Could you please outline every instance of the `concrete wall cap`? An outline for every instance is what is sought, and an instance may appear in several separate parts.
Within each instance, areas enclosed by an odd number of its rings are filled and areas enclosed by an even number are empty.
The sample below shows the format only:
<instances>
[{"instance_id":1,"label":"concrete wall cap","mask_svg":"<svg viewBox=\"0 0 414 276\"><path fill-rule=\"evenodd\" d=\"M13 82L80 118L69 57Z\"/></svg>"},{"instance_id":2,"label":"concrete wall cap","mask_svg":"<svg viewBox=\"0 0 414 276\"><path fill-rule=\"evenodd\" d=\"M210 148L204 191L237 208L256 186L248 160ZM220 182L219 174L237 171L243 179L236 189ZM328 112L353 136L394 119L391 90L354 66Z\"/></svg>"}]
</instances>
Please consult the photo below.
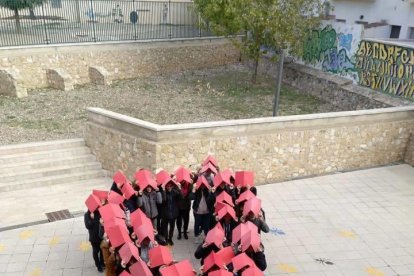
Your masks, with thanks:
<instances>
[{"instance_id":1,"label":"concrete wall cap","mask_svg":"<svg viewBox=\"0 0 414 276\"><path fill-rule=\"evenodd\" d=\"M271 117L235 120L218 121L195 123L189 123L170 125L161 125L152 123L125 115L99 108L87 108L88 112L94 113L100 115L130 123L138 126L147 128L158 132L163 131L183 130L190 129L199 129L217 127L237 126L257 124L297 121L332 118L349 117L368 115L372 115L388 113L409 112L413 112L413 118L414 116L414 106L406 106L402 107L396 107L376 109L352 111L336 112L301 115L286 116L280 117Z\"/></svg>"}]
</instances>

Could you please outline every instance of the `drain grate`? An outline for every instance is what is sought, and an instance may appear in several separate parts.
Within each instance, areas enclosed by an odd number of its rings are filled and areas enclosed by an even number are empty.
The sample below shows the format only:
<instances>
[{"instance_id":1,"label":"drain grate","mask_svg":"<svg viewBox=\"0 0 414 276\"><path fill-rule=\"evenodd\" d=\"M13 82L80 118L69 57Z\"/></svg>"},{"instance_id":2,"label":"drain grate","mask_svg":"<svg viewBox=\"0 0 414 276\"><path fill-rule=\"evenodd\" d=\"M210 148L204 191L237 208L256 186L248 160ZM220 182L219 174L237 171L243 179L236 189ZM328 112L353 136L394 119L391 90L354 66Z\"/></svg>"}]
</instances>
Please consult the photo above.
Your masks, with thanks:
<instances>
[{"instance_id":1,"label":"drain grate","mask_svg":"<svg viewBox=\"0 0 414 276\"><path fill-rule=\"evenodd\" d=\"M68 209L63 209L65 210L54 211L56 212L45 213L46 216L49 222L51 222L68 219L73 218L75 217L70 213Z\"/></svg>"}]
</instances>

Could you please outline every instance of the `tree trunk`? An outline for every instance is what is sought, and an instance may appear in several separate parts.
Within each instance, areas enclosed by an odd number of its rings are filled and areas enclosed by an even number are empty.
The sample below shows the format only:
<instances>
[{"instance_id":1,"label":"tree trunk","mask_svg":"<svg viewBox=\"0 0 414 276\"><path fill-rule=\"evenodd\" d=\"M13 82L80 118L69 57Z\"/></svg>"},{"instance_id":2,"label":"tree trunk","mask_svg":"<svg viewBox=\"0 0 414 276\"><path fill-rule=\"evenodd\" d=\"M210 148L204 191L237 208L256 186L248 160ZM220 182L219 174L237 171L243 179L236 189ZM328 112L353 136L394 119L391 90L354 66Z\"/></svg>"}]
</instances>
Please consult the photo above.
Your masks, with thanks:
<instances>
[{"instance_id":1,"label":"tree trunk","mask_svg":"<svg viewBox=\"0 0 414 276\"><path fill-rule=\"evenodd\" d=\"M256 58L254 61L254 73L253 73L251 82L254 84L256 84L257 80L258 68L259 62L259 58Z\"/></svg>"},{"instance_id":2,"label":"tree trunk","mask_svg":"<svg viewBox=\"0 0 414 276\"><path fill-rule=\"evenodd\" d=\"M21 26L20 22L19 13L18 9L15 9L14 12L15 21L16 25L16 29L17 33L19 33L20 35L21 31Z\"/></svg>"},{"instance_id":3,"label":"tree trunk","mask_svg":"<svg viewBox=\"0 0 414 276\"><path fill-rule=\"evenodd\" d=\"M281 87L283 75L284 56L284 51L283 48L280 52L279 65L277 80L276 90L274 102L273 111L273 116L278 116L279 110L279 103Z\"/></svg>"}]
</instances>

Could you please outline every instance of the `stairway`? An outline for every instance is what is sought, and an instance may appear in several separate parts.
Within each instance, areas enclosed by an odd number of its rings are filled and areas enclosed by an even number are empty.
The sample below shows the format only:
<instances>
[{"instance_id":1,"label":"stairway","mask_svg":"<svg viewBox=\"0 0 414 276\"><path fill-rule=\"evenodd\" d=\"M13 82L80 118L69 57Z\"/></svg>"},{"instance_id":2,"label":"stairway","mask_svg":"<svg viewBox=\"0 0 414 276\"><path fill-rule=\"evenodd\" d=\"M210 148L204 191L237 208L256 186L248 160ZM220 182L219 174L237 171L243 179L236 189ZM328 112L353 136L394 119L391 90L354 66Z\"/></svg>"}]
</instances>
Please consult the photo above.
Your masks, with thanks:
<instances>
[{"instance_id":1,"label":"stairway","mask_svg":"<svg viewBox=\"0 0 414 276\"><path fill-rule=\"evenodd\" d=\"M85 211L84 201L92 189L109 189L112 181L86 145L83 139L69 139L56 141L0 146L0 195L2 199L0 205L0 228L12 225L32 222L45 219L45 213L66 209L72 212ZM20 210L25 207L23 212L15 210Z\"/></svg>"}]
</instances>

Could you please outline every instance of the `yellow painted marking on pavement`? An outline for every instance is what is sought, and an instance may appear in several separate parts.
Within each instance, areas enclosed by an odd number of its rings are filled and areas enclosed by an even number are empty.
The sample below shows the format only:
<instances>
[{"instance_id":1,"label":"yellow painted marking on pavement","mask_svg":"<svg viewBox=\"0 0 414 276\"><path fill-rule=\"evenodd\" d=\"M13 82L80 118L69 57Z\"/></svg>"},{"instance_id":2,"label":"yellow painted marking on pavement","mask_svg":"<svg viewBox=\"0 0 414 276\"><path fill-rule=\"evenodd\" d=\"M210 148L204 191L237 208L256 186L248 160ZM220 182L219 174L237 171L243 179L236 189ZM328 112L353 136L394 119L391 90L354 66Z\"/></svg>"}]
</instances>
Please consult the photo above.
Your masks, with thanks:
<instances>
[{"instance_id":1,"label":"yellow painted marking on pavement","mask_svg":"<svg viewBox=\"0 0 414 276\"><path fill-rule=\"evenodd\" d=\"M39 269L41 268L36 268L30 272L30 276L41 276L42 274L41 270Z\"/></svg>"},{"instance_id":2,"label":"yellow painted marking on pavement","mask_svg":"<svg viewBox=\"0 0 414 276\"><path fill-rule=\"evenodd\" d=\"M0 244L0 252L4 252L6 250L6 246L2 244Z\"/></svg>"},{"instance_id":3,"label":"yellow painted marking on pavement","mask_svg":"<svg viewBox=\"0 0 414 276\"><path fill-rule=\"evenodd\" d=\"M81 251L86 252L90 250L91 248L91 247L90 243L86 241L82 241L79 247Z\"/></svg>"},{"instance_id":4,"label":"yellow painted marking on pavement","mask_svg":"<svg viewBox=\"0 0 414 276\"><path fill-rule=\"evenodd\" d=\"M366 271L369 275L374 276L385 276L385 274L381 271L372 267L370 267L366 269Z\"/></svg>"},{"instance_id":5,"label":"yellow painted marking on pavement","mask_svg":"<svg viewBox=\"0 0 414 276\"><path fill-rule=\"evenodd\" d=\"M21 232L20 233L19 235L20 239L24 240L29 238L33 236L33 231L31 230L25 230Z\"/></svg>"},{"instance_id":6,"label":"yellow painted marking on pavement","mask_svg":"<svg viewBox=\"0 0 414 276\"><path fill-rule=\"evenodd\" d=\"M284 272L291 273L295 273L297 272L297 268L295 266L288 264L278 264L278 268Z\"/></svg>"},{"instance_id":7,"label":"yellow painted marking on pavement","mask_svg":"<svg viewBox=\"0 0 414 276\"><path fill-rule=\"evenodd\" d=\"M357 237L355 233L350 231L345 230L341 230L340 233L340 235L347 238L356 239Z\"/></svg>"},{"instance_id":8,"label":"yellow painted marking on pavement","mask_svg":"<svg viewBox=\"0 0 414 276\"><path fill-rule=\"evenodd\" d=\"M49 240L49 246L53 246L58 244L60 242L60 238L57 236L53 236L52 239Z\"/></svg>"}]
</instances>

